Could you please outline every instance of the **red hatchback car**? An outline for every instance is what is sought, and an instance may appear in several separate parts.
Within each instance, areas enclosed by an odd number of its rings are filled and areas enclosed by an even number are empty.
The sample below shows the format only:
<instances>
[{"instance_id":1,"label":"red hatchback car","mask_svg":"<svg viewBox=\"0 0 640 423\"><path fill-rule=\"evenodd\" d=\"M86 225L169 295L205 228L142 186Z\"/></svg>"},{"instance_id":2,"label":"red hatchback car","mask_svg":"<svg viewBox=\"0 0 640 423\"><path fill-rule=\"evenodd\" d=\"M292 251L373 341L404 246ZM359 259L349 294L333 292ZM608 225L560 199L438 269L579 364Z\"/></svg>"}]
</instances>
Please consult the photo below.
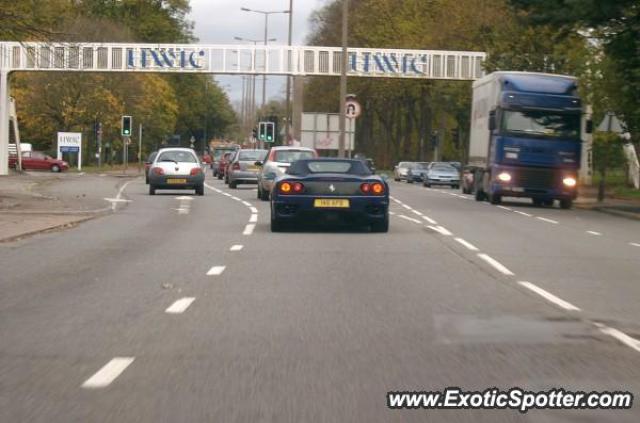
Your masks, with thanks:
<instances>
[{"instance_id":1,"label":"red hatchback car","mask_svg":"<svg viewBox=\"0 0 640 423\"><path fill-rule=\"evenodd\" d=\"M69 166L67 162L55 159L41 152L32 152L28 155L24 155L22 158L22 168L25 170L49 170L53 172L59 172L68 170ZM13 155L9 157L9 167L16 168L17 157Z\"/></svg>"},{"instance_id":2,"label":"red hatchback car","mask_svg":"<svg viewBox=\"0 0 640 423\"><path fill-rule=\"evenodd\" d=\"M223 154L219 161L217 175L218 180L225 178L225 182L227 180L226 179L225 175L230 161L235 152L229 152Z\"/></svg>"}]
</instances>

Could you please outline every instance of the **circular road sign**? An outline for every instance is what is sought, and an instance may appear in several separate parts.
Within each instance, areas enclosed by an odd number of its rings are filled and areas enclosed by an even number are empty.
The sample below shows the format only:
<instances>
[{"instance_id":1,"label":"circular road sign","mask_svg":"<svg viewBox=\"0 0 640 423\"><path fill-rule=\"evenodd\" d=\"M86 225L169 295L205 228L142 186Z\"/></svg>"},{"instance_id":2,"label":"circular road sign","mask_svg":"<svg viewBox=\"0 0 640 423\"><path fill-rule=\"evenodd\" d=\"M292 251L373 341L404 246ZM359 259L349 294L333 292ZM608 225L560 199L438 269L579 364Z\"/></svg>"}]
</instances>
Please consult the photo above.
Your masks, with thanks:
<instances>
[{"instance_id":1,"label":"circular road sign","mask_svg":"<svg viewBox=\"0 0 640 423\"><path fill-rule=\"evenodd\" d=\"M350 99L346 101L345 106L345 111L346 117L351 118L356 118L360 116L362 109L360 103L358 102L354 99Z\"/></svg>"}]
</instances>

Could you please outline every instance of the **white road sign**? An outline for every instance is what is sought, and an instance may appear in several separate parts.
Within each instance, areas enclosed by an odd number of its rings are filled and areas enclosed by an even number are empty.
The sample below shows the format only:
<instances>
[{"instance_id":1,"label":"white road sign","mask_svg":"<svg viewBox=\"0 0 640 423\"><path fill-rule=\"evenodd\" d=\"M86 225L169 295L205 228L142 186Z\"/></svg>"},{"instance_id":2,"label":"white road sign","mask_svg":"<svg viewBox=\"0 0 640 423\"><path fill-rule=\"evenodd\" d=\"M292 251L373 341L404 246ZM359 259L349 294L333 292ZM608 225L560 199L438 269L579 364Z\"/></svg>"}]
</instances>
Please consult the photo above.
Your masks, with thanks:
<instances>
[{"instance_id":1,"label":"white road sign","mask_svg":"<svg viewBox=\"0 0 640 423\"><path fill-rule=\"evenodd\" d=\"M350 99L346 101L345 113L347 118L356 118L360 116L362 110L361 107L360 103L358 102L354 99Z\"/></svg>"}]
</instances>

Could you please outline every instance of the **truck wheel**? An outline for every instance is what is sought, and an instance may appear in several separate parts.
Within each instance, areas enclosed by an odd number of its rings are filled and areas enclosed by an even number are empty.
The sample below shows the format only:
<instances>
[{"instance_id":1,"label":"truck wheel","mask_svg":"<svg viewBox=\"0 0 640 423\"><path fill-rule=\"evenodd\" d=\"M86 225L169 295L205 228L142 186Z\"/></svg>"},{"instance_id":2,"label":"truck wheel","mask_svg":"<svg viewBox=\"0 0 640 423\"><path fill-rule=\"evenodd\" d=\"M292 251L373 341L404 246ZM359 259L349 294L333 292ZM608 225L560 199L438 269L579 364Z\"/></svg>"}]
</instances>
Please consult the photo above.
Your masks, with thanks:
<instances>
[{"instance_id":1,"label":"truck wheel","mask_svg":"<svg viewBox=\"0 0 640 423\"><path fill-rule=\"evenodd\" d=\"M543 206L548 207L552 207L554 203L554 200L544 200L543 202Z\"/></svg>"},{"instance_id":2,"label":"truck wheel","mask_svg":"<svg viewBox=\"0 0 640 423\"><path fill-rule=\"evenodd\" d=\"M476 201L477 201L481 202L485 200L485 193L480 189L476 189L474 197Z\"/></svg>"},{"instance_id":3,"label":"truck wheel","mask_svg":"<svg viewBox=\"0 0 640 423\"><path fill-rule=\"evenodd\" d=\"M538 207L542 206L542 200L537 198L533 198L532 201L534 206Z\"/></svg>"},{"instance_id":4,"label":"truck wheel","mask_svg":"<svg viewBox=\"0 0 640 423\"><path fill-rule=\"evenodd\" d=\"M561 199L560 202L560 207L563 209L569 209L572 207L573 201L572 199Z\"/></svg>"},{"instance_id":5,"label":"truck wheel","mask_svg":"<svg viewBox=\"0 0 640 423\"><path fill-rule=\"evenodd\" d=\"M496 194L489 194L489 202L493 205L497 205L501 203L501 196Z\"/></svg>"}]
</instances>

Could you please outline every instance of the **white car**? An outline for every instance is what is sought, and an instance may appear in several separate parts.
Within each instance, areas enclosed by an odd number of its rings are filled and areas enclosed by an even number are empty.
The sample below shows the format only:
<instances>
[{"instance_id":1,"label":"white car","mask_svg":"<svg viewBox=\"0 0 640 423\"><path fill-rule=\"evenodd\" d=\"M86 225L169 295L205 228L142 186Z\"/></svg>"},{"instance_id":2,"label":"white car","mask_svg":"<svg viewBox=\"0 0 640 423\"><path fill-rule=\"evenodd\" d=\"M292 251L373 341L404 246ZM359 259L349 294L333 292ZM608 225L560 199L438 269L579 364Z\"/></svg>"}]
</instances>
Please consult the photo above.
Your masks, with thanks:
<instances>
[{"instance_id":1,"label":"white car","mask_svg":"<svg viewBox=\"0 0 640 423\"><path fill-rule=\"evenodd\" d=\"M196 194L200 196L204 195L204 182L205 176L199 159L196 154L192 149L184 148L164 148L159 150L149 170L149 195L155 195L157 189L194 189Z\"/></svg>"},{"instance_id":2,"label":"white car","mask_svg":"<svg viewBox=\"0 0 640 423\"><path fill-rule=\"evenodd\" d=\"M271 149L264 162L255 162L261 166L261 170L258 173L258 198L264 201L268 201L274 180L278 177L284 175L292 163L297 160L304 159L310 159L317 158L318 154L314 149L303 147L276 146Z\"/></svg>"}]
</instances>

